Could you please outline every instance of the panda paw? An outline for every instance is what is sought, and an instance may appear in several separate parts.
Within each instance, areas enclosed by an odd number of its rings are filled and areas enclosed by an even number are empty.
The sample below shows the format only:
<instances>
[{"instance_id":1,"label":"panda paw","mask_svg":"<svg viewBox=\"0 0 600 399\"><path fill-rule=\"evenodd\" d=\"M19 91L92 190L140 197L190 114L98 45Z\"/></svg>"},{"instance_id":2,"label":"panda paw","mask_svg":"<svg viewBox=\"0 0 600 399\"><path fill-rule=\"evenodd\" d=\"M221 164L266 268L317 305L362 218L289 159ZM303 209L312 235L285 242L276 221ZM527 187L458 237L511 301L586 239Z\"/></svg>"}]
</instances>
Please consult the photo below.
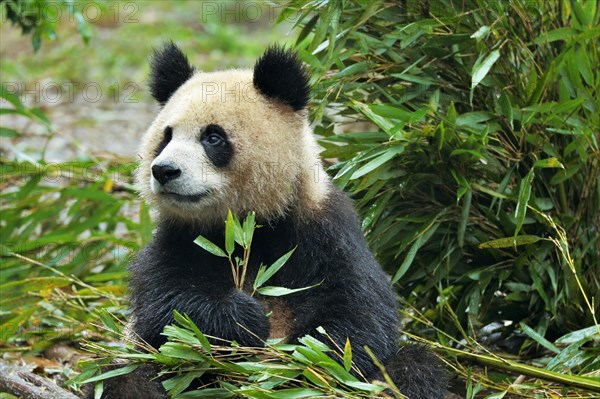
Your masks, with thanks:
<instances>
[{"instance_id":1,"label":"panda paw","mask_svg":"<svg viewBox=\"0 0 600 399\"><path fill-rule=\"evenodd\" d=\"M158 378L158 366L151 364L143 364L130 373L125 375L114 377L104 381L104 388L101 399L169 399L166 392ZM94 384L90 383L83 387L83 392L82 399L94 399ZM114 366L109 368L103 369L103 371L108 371L119 367Z\"/></svg>"},{"instance_id":2,"label":"panda paw","mask_svg":"<svg viewBox=\"0 0 600 399\"><path fill-rule=\"evenodd\" d=\"M411 399L443 399L446 397L448 385L448 376L446 371L441 364L437 357L421 345L406 345L398 350L385 364L386 371L398 388L402 394Z\"/></svg>"}]
</instances>

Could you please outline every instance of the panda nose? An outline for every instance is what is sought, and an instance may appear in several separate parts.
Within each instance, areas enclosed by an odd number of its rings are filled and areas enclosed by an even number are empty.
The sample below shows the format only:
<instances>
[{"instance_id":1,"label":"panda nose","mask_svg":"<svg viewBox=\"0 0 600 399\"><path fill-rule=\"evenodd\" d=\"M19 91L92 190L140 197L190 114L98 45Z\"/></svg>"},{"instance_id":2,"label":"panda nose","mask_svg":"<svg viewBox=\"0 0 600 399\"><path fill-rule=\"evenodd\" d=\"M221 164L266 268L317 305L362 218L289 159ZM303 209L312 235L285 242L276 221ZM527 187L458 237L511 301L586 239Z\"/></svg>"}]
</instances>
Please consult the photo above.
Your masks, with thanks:
<instances>
[{"instance_id":1,"label":"panda nose","mask_svg":"<svg viewBox=\"0 0 600 399\"><path fill-rule=\"evenodd\" d=\"M174 179L178 178L181 174L181 170L170 165L162 165L152 165L152 174L155 179L162 185L163 185Z\"/></svg>"}]
</instances>

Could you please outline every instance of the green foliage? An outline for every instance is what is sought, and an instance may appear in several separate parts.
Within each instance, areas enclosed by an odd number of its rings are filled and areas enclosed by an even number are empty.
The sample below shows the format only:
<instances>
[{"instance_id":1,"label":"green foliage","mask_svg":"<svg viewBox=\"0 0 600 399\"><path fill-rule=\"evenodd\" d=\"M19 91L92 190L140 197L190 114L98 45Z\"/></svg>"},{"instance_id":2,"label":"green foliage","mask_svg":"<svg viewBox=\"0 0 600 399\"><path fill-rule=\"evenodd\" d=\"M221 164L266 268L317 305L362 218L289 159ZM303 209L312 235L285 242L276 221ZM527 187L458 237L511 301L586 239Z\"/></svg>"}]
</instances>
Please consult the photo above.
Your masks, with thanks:
<instances>
[{"instance_id":1,"label":"green foliage","mask_svg":"<svg viewBox=\"0 0 600 399\"><path fill-rule=\"evenodd\" d=\"M173 40L187 53L192 63L201 70L213 70L234 67L250 67L268 44L288 38L289 23L273 26L273 13L279 8L249 0L235 5L222 0L209 2L189 1L132 1L118 2L106 0L84 1L58 0L27 0L32 15L52 18L42 23L51 27L55 41L42 33L40 51L33 57L29 42L33 32L22 38L15 34L21 29L5 15L10 4L14 7L14 0L2 0L0 4L0 16L3 22L2 31L3 43L7 43L1 66L3 82L24 82L29 89L37 82L54 81L77 94L90 82L97 83L105 93L106 107L122 109L121 103L151 103L151 97L146 88L148 72L147 60L153 49L159 47L166 40ZM75 11L81 12L89 30L90 43L84 47L78 31ZM97 116L83 115L87 123L99 123Z\"/></svg>"},{"instance_id":2,"label":"green foliage","mask_svg":"<svg viewBox=\"0 0 600 399\"><path fill-rule=\"evenodd\" d=\"M93 382L99 382L118 375L128 374L144 363L153 363L161 366L161 375L166 378L161 382L171 397L179 399L190 398L234 398L238 397L263 399L330 398L391 398L381 392L388 386L383 383L371 383L362 377L358 378L351 374L351 370L356 371L349 344L343 349L336 346L324 330L320 330L331 342L326 343L309 336L302 337L299 343L294 345L269 342L265 348L240 347L235 343L219 340L222 344L217 345L209 343L208 337L203 334L187 315L182 315L175 311L174 317L178 325L166 326L163 332L168 341L157 350L152 349L139 342L124 346L105 345L93 343L88 345L89 349L103 357L101 361L86 362L82 368L82 373L69 382L75 386ZM184 392L198 378L208 373L218 378L201 389ZM130 363L119 369L103 372L101 366L111 364L115 358L128 359ZM396 390L393 395L397 398L403 398ZM116 323L110 322L108 328L113 329ZM139 348L147 348L150 352L142 352ZM342 360L344 365L340 365L334 358Z\"/></svg>"},{"instance_id":3,"label":"green foliage","mask_svg":"<svg viewBox=\"0 0 600 399\"><path fill-rule=\"evenodd\" d=\"M54 163L4 162L0 164L1 183L7 188L0 196L1 251L0 276L0 345L20 346L20 350L39 352L61 340L76 340L92 327L84 322L96 320L95 309L106 308L119 315L124 314L125 268L129 255L138 250L149 237L152 229L147 207L134 204L135 196L131 185L133 165L128 166L115 162L101 164L90 162Z\"/></svg>"},{"instance_id":4,"label":"green foliage","mask_svg":"<svg viewBox=\"0 0 600 399\"><path fill-rule=\"evenodd\" d=\"M7 90L4 84L0 84L0 98L9 103L12 107L0 107L0 115L4 115L13 114L20 115L32 121L40 124L45 127L48 132L52 131L50 122L44 113L38 108L29 108L23 104L20 98L16 95ZM0 137L15 137L20 134L17 130L4 126L0 126Z\"/></svg>"},{"instance_id":5,"label":"green foliage","mask_svg":"<svg viewBox=\"0 0 600 399\"><path fill-rule=\"evenodd\" d=\"M323 136L324 157L337 160L331 168L336 183L354 196L370 246L386 269L391 272L401 294L443 331L474 336L481 326L500 320L525 323L542 336L556 337L571 330L594 325L600 298L600 107L599 10L596 1L438 1L380 2L346 1L292 1L286 13L299 12L302 31L297 43L302 57L317 75L314 118L320 122L317 132ZM348 128L334 131L334 124L349 123ZM369 120L369 127L348 122Z\"/></svg>"},{"instance_id":6,"label":"green foliage","mask_svg":"<svg viewBox=\"0 0 600 399\"><path fill-rule=\"evenodd\" d=\"M41 48L42 39L56 40L57 36L56 29L56 25L62 18L62 13L68 13L69 18L65 18L76 22L77 29L85 43L88 43L92 35L92 28L82 13L80 7L84 4L67 0L1 0L0 4L6 17L12 24L21 28L23 34L31 34L33 50L37 52ZM94 7L101 7L104 11L105 7L104 1L94 3Z\"/></svg>"},{"instance_id":7,"label":"green foliage","mask_svg":"<svg viewBox=\"0 0 600 399\"><path fill-rule=\"evenodd\" d=\"M283 344L272 339L262 348L241 347L236 344L204 335L188 316L174 311L174 317L178 325L166 326L163 333L169 341L157 350L123 336L119 322L106 313L102 320L106 329L128 341L126 345L119 345L88 342L86 347L101 358L81 363L81 373L69 382L74 388L87 383L98 383L97 390L102 388L102 381L118 375L128 374L143 364L150 363L160 366L163 385L171 397L178 398L242 397L247 398L325 398L333 396L339 398L401 398L379 361L373 357L374 362L382 369L385 381L370 381L350 374L357 369L352 360L352 348L348 340L343 349L335 344L322 328L317 329L327 338L325 343L307 335L297 344ZM560 389L558 384L571 385L581 390L562 390L564 397L583 398L594 398L599 389L593 370L597 370L599 361L591 344L599 338L594 327L569 333L551 344L559 354L549 363L530 365L497 356L462 350L429 341L441 351L460 359L452 365L457 372L464 373L467 379L466 397L500 398L507 393L521 397L553 398ZM493 376L482 374L475 368L463 365L467 360L496 368ZM590 373L586 377L563 374L568 366L576 367L587 362L583 370ZM202 385L201 389L184 392L188 387L197 385L193 380L207 374L211 376L209 385ZM539 379L534 383L514 383L514 373ZM128 359L120 369L102 370L103 365L114 364L119 359ZM390 388L391 395L382 392L384 388ZM220 344L210 344L209 337Z\"/></svg>"}]
</instances>

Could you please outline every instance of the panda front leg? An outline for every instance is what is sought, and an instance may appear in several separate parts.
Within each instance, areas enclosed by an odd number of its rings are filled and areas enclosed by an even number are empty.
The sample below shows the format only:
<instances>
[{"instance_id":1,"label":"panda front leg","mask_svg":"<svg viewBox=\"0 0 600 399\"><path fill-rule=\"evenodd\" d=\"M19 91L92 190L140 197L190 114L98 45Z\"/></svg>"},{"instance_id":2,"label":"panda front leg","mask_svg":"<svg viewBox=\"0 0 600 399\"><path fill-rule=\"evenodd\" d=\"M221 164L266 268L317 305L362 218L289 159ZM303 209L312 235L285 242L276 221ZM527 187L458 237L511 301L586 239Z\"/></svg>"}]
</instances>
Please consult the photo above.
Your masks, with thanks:
<instances>
[{"instance_id":1,"label":"panda front leg","mask_svg":"<svg viewBox=\"0 0 600 399\"><path fill-rule=\"evenodd\" d=\"M165 337L160 334L166 325L174 323L173 310L187 314L204 334L236 342L244 346L262 346L269 333L269 322L259 301L244 292L232 289L219 294L209 295L192 292L188 290L171 290L164 292L150 289L143 292L134 291L131 297L134 319L132 325L134 339L141 339L156 348L165 343ZM102 399L166 399L167 395L158 378L159 367L147 363L127 375L113 378L105 381ZM93 399L93 386L89 386L84 389L86 399ZM212 339L212 343L223 343Z\"/></svg>"},{"instance_id":2,"label":"panda front leg","mask_svg":"<svg viewBox=\"0 0 600 399\"><path fill-rule=\"evenodd\" d=\"M269 323L260 302L243 291L232 289L220 293L204 294L188 290L171 290L158 296L154 296L149 292L132 297L133 315L134 315L133 328L134 333L146 342L157 348L165 341L165 337L160 334L166 325L174 323L173 311L177 309L178 313L187 314L202 332L207 335L231 341L235 341L243 346L262 346L269 334Z\"/></svg>"},{"instance_id":3,"label":"panda front leg","mask_svg":"<svg viewBox=\"0 0 600 399\"><path fill-rule=\"evenodd\" d=\"M305 335L309 335L321 341L329 346L332 350L330 356L339 363L343 363L343 351L347 340L349 340L352 347L352 359L353 365L361 372L359 373L368 379L377 372L377 368L368 354L363 347L367 345L379 361L385 361L396 347L396 339L385 334L376 326L369 330L362 330L361 327L346 319L341 319L330 318L326 320L319 321L315 320L312 328L307 328L290 337L290 342L296 342ZM318 331L324 331L324 335Z\"/></svg>"},{"instance_id":4,"label":"panda front leg","mask_svg":"<svg viewBox=\"0 0 600 399\"><path fill-rule=\"evenodd\" d=\"M398 332L393 321L371 317L375 315L381 315L386 313L362 308L358 305L353 309L349 307L332 305L323 307L328 312L315 315L311 320L304 320L299 324L305 326L289 337L291 342L297 341L305 335L310 335L331 346L332 339L339 352L343 351L347 338L350 342L352 347L352 359L353 363L367 380L383 380L381 373L363 347L367 345L377 359L384 364L386 371L402 394L411 399L443 399L446 393L448 382L447 374L437 357L421 345L407 345L400 348L397 343ZM334 354L330 355L337 362L344 363L340 352L339 356ZM326 337L317 331L318 326L325 330Z\"/></svg>"}]
</instances>

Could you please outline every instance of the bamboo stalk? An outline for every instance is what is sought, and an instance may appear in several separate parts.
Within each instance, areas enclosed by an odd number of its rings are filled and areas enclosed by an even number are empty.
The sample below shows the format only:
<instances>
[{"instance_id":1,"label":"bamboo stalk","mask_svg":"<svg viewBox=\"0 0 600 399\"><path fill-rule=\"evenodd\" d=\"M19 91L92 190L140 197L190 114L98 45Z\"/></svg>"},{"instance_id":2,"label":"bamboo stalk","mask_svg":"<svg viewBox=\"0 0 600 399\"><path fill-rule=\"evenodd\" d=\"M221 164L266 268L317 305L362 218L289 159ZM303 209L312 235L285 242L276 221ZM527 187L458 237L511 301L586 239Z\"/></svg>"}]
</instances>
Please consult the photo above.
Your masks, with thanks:
<instances>
[{"instance_id":1,"label":"bamboo stalk","mask_svg":"<svg viewBox=\"0 0 600 399\"><path fill-rule=\"evenodd\" d=\"M533 366L518 363L497 357L490 356L472 353L440 345L434 343L434 346L443 351L461 358L472 360L484 365L492 366L501 369L519 373L524 375L562 384L589 390L595 392L600 392L600 379L596 379L559 373L552 371L543 369Z\"/></svg>"}]
</instances>

